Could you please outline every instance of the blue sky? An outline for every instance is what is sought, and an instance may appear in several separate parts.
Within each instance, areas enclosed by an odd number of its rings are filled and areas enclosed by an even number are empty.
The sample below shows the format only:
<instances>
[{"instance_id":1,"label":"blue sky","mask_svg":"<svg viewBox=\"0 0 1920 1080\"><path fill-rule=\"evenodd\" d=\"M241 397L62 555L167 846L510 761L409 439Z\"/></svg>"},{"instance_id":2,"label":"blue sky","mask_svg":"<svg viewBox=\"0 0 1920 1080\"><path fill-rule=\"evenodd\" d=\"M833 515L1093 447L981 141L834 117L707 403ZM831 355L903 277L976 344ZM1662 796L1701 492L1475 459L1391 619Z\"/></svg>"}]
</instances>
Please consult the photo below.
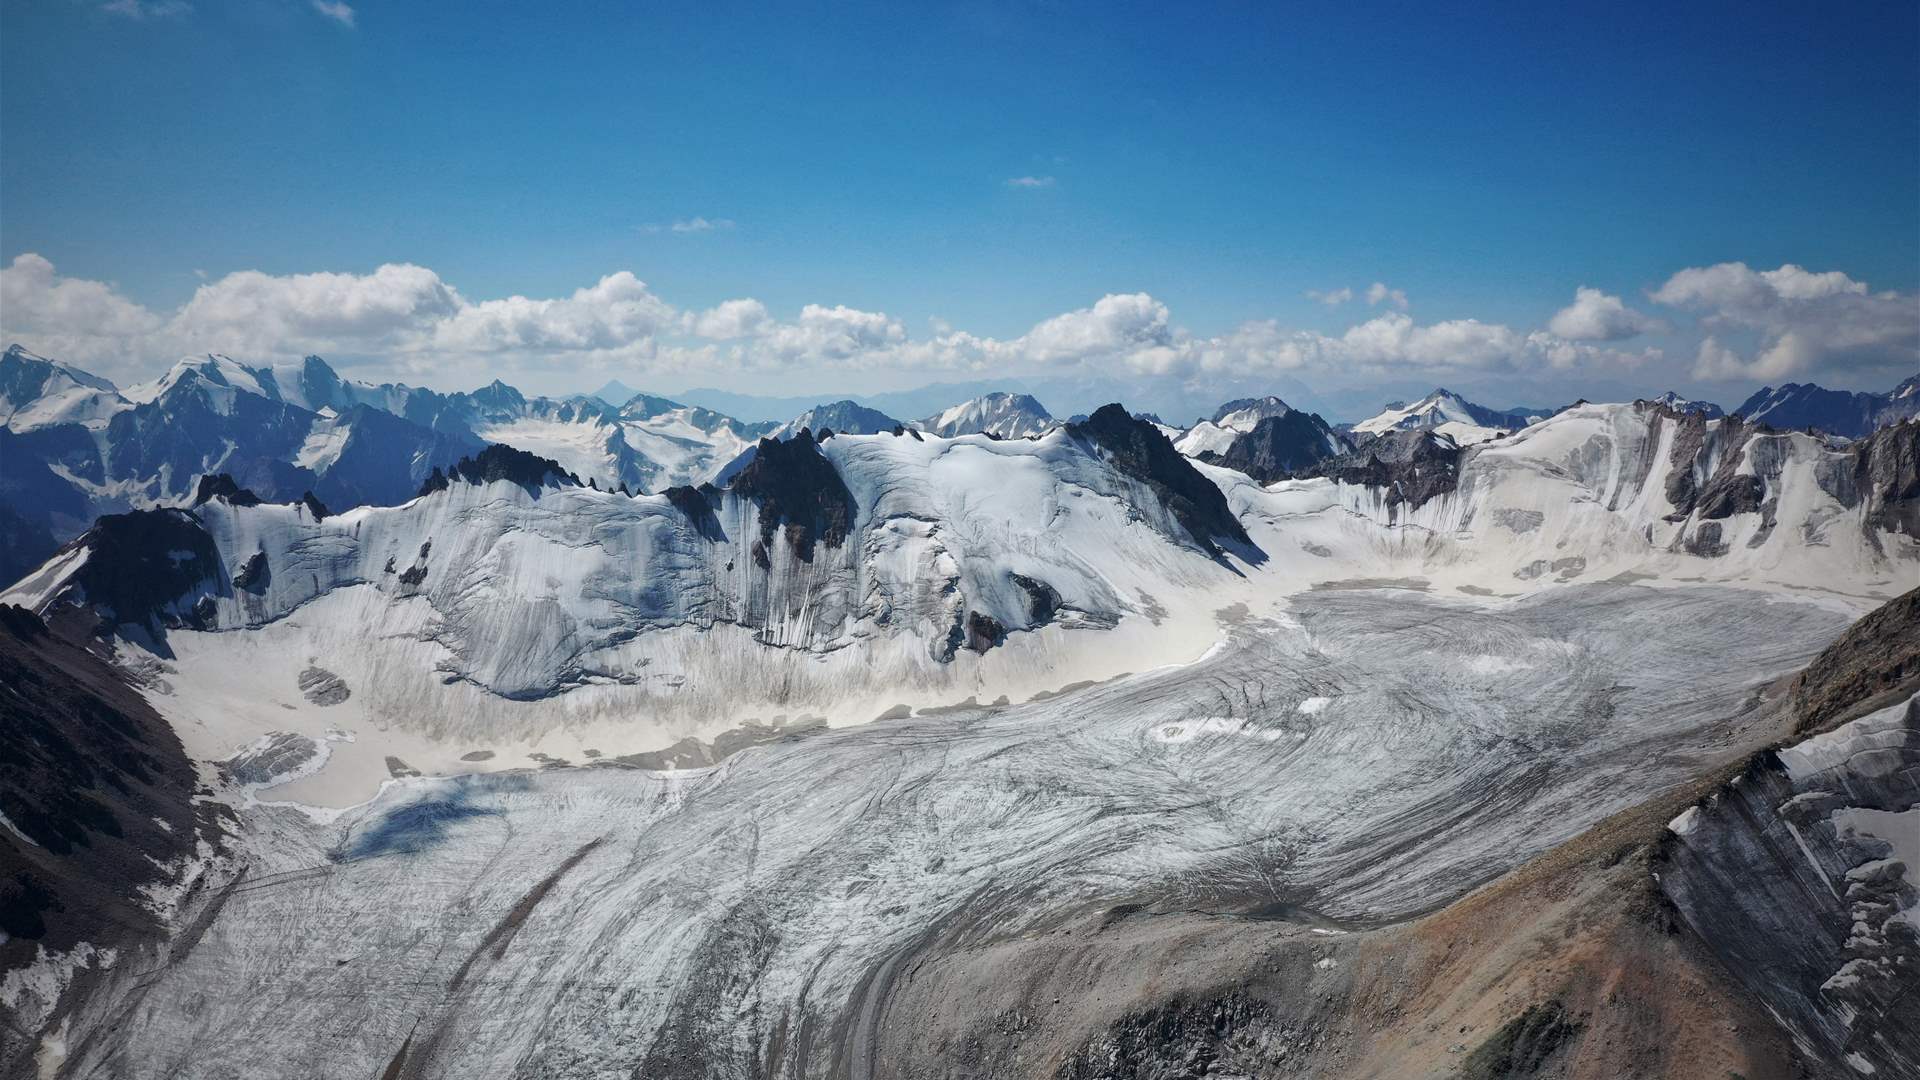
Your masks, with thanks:
<instances>
[{"instance_id":1,"label":"blue sky","mask_svg":"<svg viewBox=\"0 0 1920 1080\"><path fill-rule=\"evenodd\" d=\"M1811 5L1508 6L1034 5L753 7L493 4L11 0L0 14L0 262L34 252L66 279L110 283L117 296L166 317L229 273L368 275L384 263L424 266L468 300L561 297L625 270L682 313L749 296L786 322L810 303L884 313L916 340L950 326L1002 342L1111 294L1150 294L1181 331L1205 338L1255 320L1333 336L1395 304L1324 305L1306 294L1383 283L1402 291L1416 324L1469 319L1533 331L1589 285L1639 308L1678 271L1729 263L1840 272L1875 292L1920 290L1920 19L1912 3L1820 10ZM691 365L599 349L577 357L502 352L495 360L558 388L567 380L779 386L941 381L955 372L899 362L852 369L812 362ZM1902 364L1903 333L1875 363L1759 364L1774 326L1753 319L1717 338L1759 373L1877 382ZM1659 316L1671 331L1632 343L1662 349L1664 381L1703 386L1696 319L1725 315L1714 302ZM383 340L327 338L349 362L423 378L422 360L387 365ZM1520 374L1545 395L1621 374L1579 365ZM1309 385L1351 373L1298 369Z\"/></svg>"}]
</instances>

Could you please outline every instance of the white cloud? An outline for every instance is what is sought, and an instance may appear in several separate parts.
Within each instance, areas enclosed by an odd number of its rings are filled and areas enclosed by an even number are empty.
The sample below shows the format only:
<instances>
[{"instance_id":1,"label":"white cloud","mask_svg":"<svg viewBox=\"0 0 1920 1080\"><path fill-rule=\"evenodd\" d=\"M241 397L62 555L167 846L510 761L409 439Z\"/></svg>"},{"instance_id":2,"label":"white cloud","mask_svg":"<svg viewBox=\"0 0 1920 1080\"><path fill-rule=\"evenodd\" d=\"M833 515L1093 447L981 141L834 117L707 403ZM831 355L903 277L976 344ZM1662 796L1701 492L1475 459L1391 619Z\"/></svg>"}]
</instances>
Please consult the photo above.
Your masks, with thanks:
<instances>
[{"instance_id":1,"label":"white cloud","mask_svg":"<svg viewBox=\"0 0 1920 1080\"><path fill-rule=\"evenodd\" d=\"M496 352L530 352L621 349L644 344L675 325L676 311L629 271L621 271L604 277L594 286L577 290L568 298L532 299L521 296L462 305L434 326L432 344L438 350L457 353Z\"/></svg>"},{"instance_id":2,"label":"white cloud","mask_svg":"<svg viewBox=\"0 0 1920 1080\"><path fill-rule=\"evenodd\" d=\"M184 0L114 0L101 6L104 12L137 20L185 16L193 11L192 5Z\"/></svg>"},{"instance_id":3,"label":"white cloud","mask_svg":"<svg viewBox=\"0 0 1920 1080\"><path fill-rule=\"evenodd\" d=\"M116 379L147 372L146 366L124 364L130 353L137 360L149 359L138 354L146 342L163 329L166 319L119 295L109 283L60 276L50 261L35 253L22 253L0 271L0 321L6 342L26 341L36 353L81 364Z\"/></svg>"},{"instance_id":4,"label":"white cloud","mask_svg":"<svg viewBox=\"0 0 1920 1080\"><path fill-rule=\"evenodd\" d=\"M840 305L830 307L808 303L795 323L777 324L763 332L758 341L766 359L788 364L805 361L845 361L874 358L874 354L903 345L907 339L903 325L883 313L864 311Z\"/></svg>"},{"instance_id":5,"label":"white cloud","mask_svg":"<svg viewBox=\"0 0 1920 1080\"><path fill-rule=\"evenodd\" d=\"M710 218L698 215L689 218L679 219L665 223L650 223L639 226L639 231L652 234L667 233L686 235L708 233L731 230L737 227L737 221L725 218Z\"/></svg>"},{"instance_id":6,"label":"white cloud","mask_svg":"<svg viewBox=\"0 0 1920 1080\"><path fill-rule=\"evenodd\" d=\"M1577 288L1574 302L1556 313L1549 321L1548 329L1559 337L1575 341L1616 341L1651 332L1660 332L1669 328L1661 320L1626 307L1619 297L1583 285Z\"/></svg>"},{"instance_id":7,"label":"white cloud","mask_svg":"<svg viewBox=\"0 0 1920 1080\"><path fill-rule=\"evenodd\" d=\"M1056 183L1056 177L1049 175L1040 176L1025 175L1006 179L1005 184L1009 187L1019 189L1038 189L1054 187Z\"/></svg>"},{"instance_id":8,"label":"white cloud","mask_svg":"<svg viewBox=\"0 0 1920 1080\"><path fill-rule=\"evenodd\" d=\"M1384 302L1388 302L1393 306L1403 311L1408 308L1408 300L1404 290L1391 288L1382 282L1374 282L1367 290L1366 296L1369 306L1378 306Z\"/></svg>"},{"instance_id":9,"label":"white cloud","mask_svg":"<svg viewBox=\"0 0 1920 1080\"><path fill-rule=\"evenodd\" d=\"M726 300L715 307L691 317L689 324L690 332L702 338L725 340L753 336L771 327L773 320L766 306L754 298Z\"/></svg>"},{"instance_id":10,"label":"white cloud","mask_svg":"<svg viewBox=\"0 0 1920 1080\"><path fill-rule=\"evenodd\" d=\"M1019 341L1022 353L1035 362L1047 365L1104 357L1124 357L1144 349L1158 348L1171 343L1168 308L1145 293L1107 295L1090 307L1058 315L1037 324Z\"/></svg>"},{"instance_id":11,"label":"white cloud","mask_svg":"<svg viewBox=\"0 0 1920 1080\"><path fill-rule=\"evenodd\" d=\"M1651 295L1656 302L1697 312L1703 325L1713 333L1700 345L1694 368L1696 377L1728 380L1874 376L1904 377L1920 367L1920 298L1891 291L1877 293L1840 271L1812 272L1791 263L1770 271L1755 271L1740 262L1681 270ZM1744 335L1754 342L1746 357L1720 335Z\"/></svg>"},{"instance_id":12,"label":"white cloud","mask_svg":"<svg viewBox=\"0 0 1920 1080\"><path fill-rule=\"evenodd\" d=\"M337 0L312 0L314 10L350 29L356 26L356 10L348 4Z\"/></svg>"},{"instance_id":13,"label":"white cloud","mask_svg":"<svg viewBox=\"0 0 1920 1080\"><path fill-rule=\"evenodd\" d=\"M1306 296L1318 302L1328 306L1337 306L1351 301L1354 297L1354 291L1347 286L1332 290L1308 290Z\"/></svg>"},{"instance_id":14,"label":"white cloud","mask_svg":"<svg viewBox=\"0 0 1920 1080\"><path fill-rule=\"evenodd\" d=\"M327 272L278 276L255 271L235 272L201 286L172 320L169 330L195 351L213 350L244 355L267 355L306 351L406 347L409 332L418 332L461 311L464 301L431 270L413 264L387 264L366 275Z\"/></svg>"},{"instance_id":15,"label":"white cloud","mask_svg":"<svg viewBox=\"0 0 1920 1080\"><path fill-rule=\"evenodd\" d=\"M259 364L317 352L387 378L425 379L447 387L514 374L565 373L570 380L597 368L726 376L746 372L820 373L856 371L1017 373L1053 370L1224 379L1298 373L1348 384L1381 376L1620 374L1669 362L1663 350L1608 344L1649 319L1600 291L1585 288L1542 329L1529 330L1467 318L1422 323L1400 310L1381 310L1335 334L1290 329L1271 319L1254 319L1213 335L1197 335L1179 326L1165 303L1144 292L1108 294L1087 307L1041 319L1017 337L980 336L933 319L928 336L910 337L900 320L884 312L815 303L783 316L755 298L730 299L707 309L679 309L627 270L561 296L471 300L425 266L387 263L368 273L269 274L244 270L207 280L176 311L155 311L126 298L107 282L64 277L42 255L27 253L0 270L0 339L116 377L142 379L181 354L217 351ZM1725 264L1678 273L1652 298L1700 312L1701 337L1672 360L1702 379L1743 379L1887 369L1910 375L1920 354L1920 315L1911 296L1874 292L1843 274L1812 274L1793 266L1765 273ZM1398 303L1383 284L1374 305Z\"/></svg>"}]
</instances>

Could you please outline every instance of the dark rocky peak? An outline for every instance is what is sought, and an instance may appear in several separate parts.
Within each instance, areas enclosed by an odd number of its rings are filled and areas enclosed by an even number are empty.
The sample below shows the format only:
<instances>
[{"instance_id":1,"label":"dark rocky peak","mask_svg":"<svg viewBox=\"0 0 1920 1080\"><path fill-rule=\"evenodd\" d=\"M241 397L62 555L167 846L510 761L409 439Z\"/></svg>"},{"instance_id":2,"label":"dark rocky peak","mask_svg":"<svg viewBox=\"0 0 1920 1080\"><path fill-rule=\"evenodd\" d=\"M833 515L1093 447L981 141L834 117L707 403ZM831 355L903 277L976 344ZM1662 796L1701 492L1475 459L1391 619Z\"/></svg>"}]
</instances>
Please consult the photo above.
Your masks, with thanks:
<instances>
[{"instance_id":1,"label":"dark rocky peak","mask_svg":"<svg viewBox=\"0 0 1920 1080\"><path fill-rule=\"evenodd\" d=\"M205 474L200 477L191 506L198 507L217 497L235 507L259 506L262 501L255 493L239 485L229 473L215 474Z\"/></svg>"},{"instance_id":2,"label":"dark rocky peak","mask_svg":"<svg viewBox=\"0 0 1920 1080\"><path fill-rule=\"evenodd\" d=\"M536 497L546 487L583 486L578 476L567 471L557 462L502 444L490 444L475 455L463 457L443 473L437 466L419 490L420 496L447 489L452 483L459 482L482 485L502 480L512 481Z\"/></svg>"},{"instance_id":3,"label":"dark rocky peak","mask_svg":"<svg viewBox=\"0 0 1920 1080\"><path fill-rule=\"evenodd\" d=\"M1103 406L1081 423L1067 424L1068 434L1093 445L1119 471L1147 485L1196 543L1213 555L1221 554L1215 538L1226 538L1242 544L1252 543L1219 488L1197 471L1154 424L1131 416L1123 406L1116 403Z\"/></svg>"},{"instance_id":4,"label":"dark rocky peak","mask_svg":"<svg viewBox=\"0 0 1920 1080\"><path fill-rule=\"evenodd\" d=\"M304 507L313 520L317 522L324 520L333 514L310 490L305 492L300 500L300 505Z\"/></svg>"},{"instance_id":5,"label":"dark rocky peak","mask_svg":"<svg viewBox=\"0 0 1920 1080\"><path fill-rule=\"evenodd\" d=\"M77 585L85 602L109 625L140 625L157 636L169 625L197 625L201 620L190 603L195 590L219 591L226 581L217 547L197 515L182 509L166 508L103 516L72 545L90 550L90 555L73 574L70 584Z\"/></svg>"},{"instance_id":6,"label":"dark rocky peak","mask_svg":"<svg viewBox=\"0 0 1920 1080\"><path fill-rule=\"evenodd\" d=\"M1464 451L1451 440L1424 429L1391 430L1359 443L1353 450L1302 469L1294 475L1301 477L1325 477L1342 482L1385 489L1389 508L1404 505L1410 510L1456 489Z\"/></svg>"},{"instance_id":7,"label":"dark rocky peak","mask_svg":"<svg viewBox=\"0 0 1920 1080\"><path fill-rule=\"evenodd\" d=\"M702 537L715 542L723 542L727 538L715 512L719 490L706 483L698 487L683 485L671 487L663 492L669 503L682 513Z\"/></svg>"},{"instance_id":8,"label":"dark rocky peak","mask_svg":"<svg viewBox=\"0 0 1920 1080\"><path fill-rule=\"evenodd\" d=\"M1271 483L1348 451L1351 445L1340 436L1318 415L1292 409L1282 414L1265 416L1250 430L1236 437L1224 455L1205 455L1204 460L1243 472L1262 484Z\"/></svg>"},{"instance_id":9,"label":"dark rocky peak","mask_svg":"<svg viewBox=\"0 0 1920 1080\"><path fill-rule=\"evenodd\" d=\"M821 452L809 430L803 427L794 438L782 441L762 437L751 460L730 481L730 490L757 503L760 513L761 548L756 550L755 559L763 568L771 564L763 547L771 543L775 529L782 529L790 546L802 561L812 560L816 541L834 547L844 543L851 530L857 509L852 495L831 462Z\"/></svg>"}]
</instances>

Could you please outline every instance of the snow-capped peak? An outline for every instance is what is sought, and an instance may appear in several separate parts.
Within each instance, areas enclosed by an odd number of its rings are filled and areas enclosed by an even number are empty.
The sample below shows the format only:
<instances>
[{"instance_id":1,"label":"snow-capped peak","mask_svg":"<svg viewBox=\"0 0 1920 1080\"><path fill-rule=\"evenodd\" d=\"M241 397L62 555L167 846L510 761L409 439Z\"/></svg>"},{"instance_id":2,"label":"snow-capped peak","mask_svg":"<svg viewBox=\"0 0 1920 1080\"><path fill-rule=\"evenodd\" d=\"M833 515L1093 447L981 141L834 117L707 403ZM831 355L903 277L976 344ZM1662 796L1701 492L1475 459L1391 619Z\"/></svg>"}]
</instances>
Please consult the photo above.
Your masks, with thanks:
<instances>
[{"instance_id":1,"label":"snow-capped peak","mask_svg":"<svg viewBox=\"0 0 1920 1080\"><path fill-rule=\"evenodd\" d=\"M1295 411L1279 397L1270 396L1238 399L1224 403L1210 420L1203 420L1174 438L1176 449L1191 458L1209 451L1224 455L1238 436L1252 431L1263 419L1283 417Z\"/></svg>"},{"instance_id":2,"label":"snow-capped peak","mask_svg":"<svg viewBox=\"0 0 1920 1080\"><path fill-rule=\"evenodd\" d=\"M817 405L770 432L767 437L779 440L790 438L804 428L817 434L824 429L844 434L879 434L903 426L900 421L878 411L861 405L849 399Z\"/></svg>"},{"instance_id":3,"label":"snow-capped peak","mask_svg":"<svg viewBox=\"0 0 1920 1080\"><path fill-rule=\"evenodd\" d=\"M1054 419L1038 401L1029 395L1004 392L994 392L959 403L914 425L921 430L946 437L983 433L1005 438L1021 438L1041 434L1055 425Z\"/></svg>"},{"instance_id":4,"label":"snow-capped peak","mask_svg":"<svg viewBox=\"0 0 1920 1080\"><path fill-rule=\"evenodd\" d=\"M1352 431L1361 434L1379 434L1395 430L1433 429L1447 435L1462 445L1487 441L1506 431L1516 430L1538 421L1540 417L1525 413L1503 412L1478 405L1441 386L1413 404L1390 406L1379 414L1354 425Z\"/></svg>"},{"instance_id":5,"label":"snow-capped peak","mask_svg":"<svg viewBox=\"0 0 1920 1080\"><path fill-rule=\"evenodd\" d=\"M1711 402L1683 397L1676 392L1670 390L1656 398L1652 399L1654 403L1661 405L1680 413L1697 413L1709 419L1718 419L1725 414L1720 406Z\"/></svg>"}]
</instances>

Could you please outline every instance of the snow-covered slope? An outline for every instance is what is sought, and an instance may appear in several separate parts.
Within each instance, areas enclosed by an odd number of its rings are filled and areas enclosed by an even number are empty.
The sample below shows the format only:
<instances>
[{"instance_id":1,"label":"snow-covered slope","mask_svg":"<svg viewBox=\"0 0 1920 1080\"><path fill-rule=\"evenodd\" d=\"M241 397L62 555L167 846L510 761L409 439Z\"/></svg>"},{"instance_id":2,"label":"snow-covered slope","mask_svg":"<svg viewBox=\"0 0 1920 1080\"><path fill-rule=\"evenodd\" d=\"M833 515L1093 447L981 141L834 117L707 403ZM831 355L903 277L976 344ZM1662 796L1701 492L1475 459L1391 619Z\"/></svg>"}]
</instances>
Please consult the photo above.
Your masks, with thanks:
<instances>
[{"instance_id":1,"label":"snow-covered slope","mask_svg":"<svg viewBox=\"0 0 1920 1080\"><path fill-rule=\"evenodd\" d=\"M1026 394L996 392L962 402L918 422L915 426L920 430L947 437L971 434L990 434L1003 438L1023 438L1042 434L1057 423L1040 402Z\"/></svg>"},{"instance_id":2,"label":"snow-covered slope","mask_svg":"<svg viewBox=\"0 0 1920 1080\"><path fill-rule=\"evenodd\" d=\"M97 427L129 405L111 382L61 362L40 358L13 344L0 357L0 422L17 434L46 427L69 424Z\"/></svg>"},{"instance_id":3,"label":"snow-covered slope","mask_svg":"<svg viewBox=\"0 0 1920 1080\"><path fill-rule=\"evenodd\" d=\"M1353 425L1352 432L1363 434L1377 434L1395 430L1433 429L1448 436L1462 446L1488 441L1503 431L1513 431L1539 421L1543 417L1533 414L1499 412L1473 403L1443 388L1439 388L1415 403L1390 406L1380 414Z\"/></svg>"}]
</instances>

